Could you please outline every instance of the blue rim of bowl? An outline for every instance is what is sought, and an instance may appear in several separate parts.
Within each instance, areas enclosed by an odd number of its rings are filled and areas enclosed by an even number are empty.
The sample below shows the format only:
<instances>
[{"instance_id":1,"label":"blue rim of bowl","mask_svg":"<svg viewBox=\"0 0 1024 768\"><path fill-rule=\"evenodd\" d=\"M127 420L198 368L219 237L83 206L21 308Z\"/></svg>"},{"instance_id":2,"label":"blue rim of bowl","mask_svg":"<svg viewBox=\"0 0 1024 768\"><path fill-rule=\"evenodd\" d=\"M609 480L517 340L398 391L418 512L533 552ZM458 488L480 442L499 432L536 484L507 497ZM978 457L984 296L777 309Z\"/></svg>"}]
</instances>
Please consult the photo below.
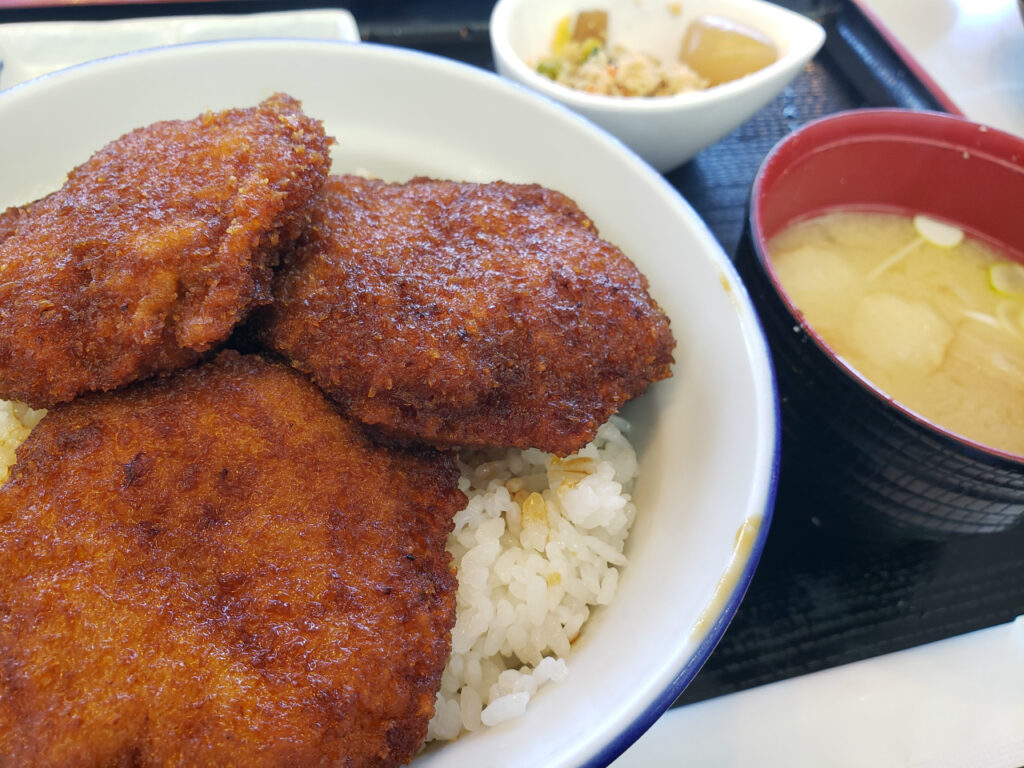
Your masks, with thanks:
<instances>
[{"instance_id":1,"label":"blue rim of bowl","mask_svg":"<svg viewBox=\"0 0 1024 768\"><path fill-rule=\"evenodd\" d=\"M773 368L771 382L774 399L773 407L775 428L772 467L761 523L743 570L724 607L687 662L674 679L653 702L610 742L605 745L593 758L582 764L582 768L605 768L641 738L670 707L689 685L710 657L728 628L748 590L760 561L770 529L777 494L781 453L781 415L776 377Z\"/></svg>"},{"instance_id":2,"label":"blue rim of bowl","mask_svg":"<svg viewBox=\"0 0 1024 768\"><path fill-rule=\"evenodd\" d=\"M999 465L1018 471L1024 466L1024 454L1016 454L989 446L956 433L918 413L886 393L835 352L833 348L806 319L781 285L759 238L760 231L753 202L746 220L757 264L771 284L776 296L781 300L788 313L824 355L849 379L868 395L891 408L894 414L925 431L927 435L942 445L965 451L975 459L991 466ZM757 200L768 167L785 146L801 137L818 126L839 120L876 115L910 116L919 115L936 119L953 121L964 125L984 127L987 132L1007 133L970 120L963 116L937 111L887 107L846 110L811 120L778 141L765 156L758 168L751 186L751 201ZM875 129L875 135L886 135L883 129ZM987 156L972 149L973 154ZM956 143L950 140L949 145Z\"/></svg>"},{"instance_id":3,"label":"blue rim of bowl","mask_svg":"<svg viewBox=\"0 0 1024 768\"><path fill-rule=\"evenodd\" d=\"M692 681L722 638L748 589L761 558L769 532L776 498L781 458L781 414L777 382L766 334L748 293L734 266L704 221L674 187L659 173L616 137L551 97L495 73L452 59L411 49L375 43L332 40L280 38L235 38L223 40L198 41L159 46L111 55L38 76L0 91L0 104L7 92L15 92L38 81L47 80L104 62L135 57L175 49L229 45L296 44L317 47L354 46L398 52L412 59L423 59L497 84L502 88L531 100L538 100L584 130L602 137L611 148L625 154L638 171L671 197L708 239L719 247L714 266L726 273L732 290L750 318L746 323L742 313L737 314L751 356L757 351L749 346L751 341L760 346L766 366L768 390L771 402L771 416L768 426L772 431L770 457L759 528L741 572L713 623L670 682L614 736L580 764L582 768L604 768L636 742L664 713ZM752 511L747 520L759 514Z\"/></svg>"}]
</instances>

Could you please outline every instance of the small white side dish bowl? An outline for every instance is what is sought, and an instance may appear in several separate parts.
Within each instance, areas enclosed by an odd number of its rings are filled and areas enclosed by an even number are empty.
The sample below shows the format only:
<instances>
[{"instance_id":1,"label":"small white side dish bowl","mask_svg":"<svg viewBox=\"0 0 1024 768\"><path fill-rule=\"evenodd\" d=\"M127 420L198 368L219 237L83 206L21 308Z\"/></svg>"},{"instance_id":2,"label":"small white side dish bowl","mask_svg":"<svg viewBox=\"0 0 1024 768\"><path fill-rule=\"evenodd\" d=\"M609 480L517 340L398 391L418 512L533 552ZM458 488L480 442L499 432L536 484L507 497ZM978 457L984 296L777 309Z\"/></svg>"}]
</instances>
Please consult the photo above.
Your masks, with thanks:
<instances>
[{"instance_id":1,"label":"small white side dish bowl","mask_svg":"<svg viewBox=\"0 0 1024 768\"><path fill-rule=\"evenodd\" d=\"M761 0L687 0L681 3L667 0L498 0L490 16L490 38L497 72L562 103L611 132L661 172L671 170L730 133L781 92L823 45L826 36L821 26L802 15ZM608 10L609 42L655 56L663 61L676 61L686 29L693 20L704 15L718 16L754 29L772 40L779 54L775 63L742 78L703 90L663 97L631 98L592 94L561 85L535 71L536 62L550 53L554 32L560 19L591 9Z\"/></svg>"},{"instance_id":2,"label":"small white side dish bowl","mask_svg":"<svg viewBox=\"0 0 1024 768\"><path fill-rule=\"evenodd\" d=\"M58 187L67 172L107 142L136 127L161 119L190 118L206 110L252 105L279 90L290 93L337 138L335 172L365 171L395 181L419 175L474 181L536 182L569 194L586 211L604 237L619 245L649 277L653 295L670 317L677 342L675 375L626 407L641 468L634 495L639 514L625 549L628 557L614 601L593 613L568 656L568 679L540 689L522 717L424 751L414 762L415 767L544 766L548 768L607 765L650 726L693 678L723 634L749 583L765 541L774 498L778 456L777 398L765 340L751 302L728 259L701 220L667 182L615 140L567 110L482 70L410 51L372 45L305 41L250 40L184 45L105 59L34 80L0 92L0 207L27 202Z\"/></svg>"}]
</instances>

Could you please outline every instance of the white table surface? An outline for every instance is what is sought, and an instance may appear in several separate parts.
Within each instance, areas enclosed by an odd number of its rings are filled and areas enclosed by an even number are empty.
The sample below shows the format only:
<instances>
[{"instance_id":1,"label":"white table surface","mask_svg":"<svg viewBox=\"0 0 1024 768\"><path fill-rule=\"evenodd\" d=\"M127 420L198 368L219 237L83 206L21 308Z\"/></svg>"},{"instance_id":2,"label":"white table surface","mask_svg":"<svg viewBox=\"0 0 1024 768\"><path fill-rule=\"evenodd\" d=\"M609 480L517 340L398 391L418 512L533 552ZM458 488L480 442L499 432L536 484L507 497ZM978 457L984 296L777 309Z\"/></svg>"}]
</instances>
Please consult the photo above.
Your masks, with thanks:
<instances>
[{"instance_id":1,"label":"white table surface","mask_svg":"<svg viewBox=\"0 0 1024 768\"><path fill-rule=\"evenodd\" d=\"M1013 623L671 710L614 764L611 768L752 768L1019 768L1024 765L1024 616ZM1024 137L1024 25L1014 0L861 0L862 6L881 23L968 118Z\"/></svg>"},{"instance_id":2,"label":"white table surface","mask_svg":"<svg viewBox=\"0 0 1024 768\"><path fill-rule=\"evenodd\" d=\"M860 0L909 52L967 117L973 120L1024 136L1024 25L1015 0Z\"/></svg>"},{"instance_id":3,"label":"white table surface","mask_svg":"<svg viewBox=\"0 0 1024 768\"><path fill-rule=\"evenodd\" d=\"M670 710L616 762L611 768L668 768L675 765L696 768L992 768L1024 767L1024 616L1015 622L833 669Z\"/></svg>"}]
</instances>

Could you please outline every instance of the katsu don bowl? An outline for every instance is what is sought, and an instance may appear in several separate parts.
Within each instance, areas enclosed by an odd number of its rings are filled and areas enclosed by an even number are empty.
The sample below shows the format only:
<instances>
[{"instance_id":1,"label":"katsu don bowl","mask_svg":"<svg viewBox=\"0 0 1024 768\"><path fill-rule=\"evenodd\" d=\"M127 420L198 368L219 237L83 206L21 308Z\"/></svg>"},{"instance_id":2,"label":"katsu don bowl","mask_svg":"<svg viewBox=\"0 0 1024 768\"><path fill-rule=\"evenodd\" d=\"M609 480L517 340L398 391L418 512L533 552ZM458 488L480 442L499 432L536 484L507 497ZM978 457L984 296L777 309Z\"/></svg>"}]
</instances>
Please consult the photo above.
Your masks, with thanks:
<instances>
[{"instance_id":1,"label":"katsu don bowl","mask_svg":"<svg viewBox=\"0 0 1024 768\"><path fill-rule=\"evenodd\" d=\"M765 323L777 370L785 429L780 497L824 529L870 539L911 538L938 539L961 534L995 533L1018 525L1024 515L1024 445L1018 416L1020 333L1013 321L1020 297L1015 286L1003 278L1021 273L1024 233L1015 205L1024 191L1024 143L1019 138L951 115L903 110L861 110L833 115L808 124L779 143L766 158L753 184L748 229L737 263ZM826 236L794 247L781 233L802 223ZM825 234L825 216L842 216L862 234L837 229ZM851 307L842 317L828 317L815 310L824 305ZM873 226L891 239L869 240ZM835 262L840 269L826 277L825 264Z\"/></svg>"},{"instance_id":2,"label":"katsu don bowl","mask_svg":"<svg viewBox=\"0 0 1024 768\"><path fill-rule=\"evenodd\" d=\"M418 176L458 181L539 184L572 198L605 239L619 247L649 280L651 295L668 317L676 342L672 374L623 407L639 471L630 498L636 509L614 598L594 609L565 654L565 678L539 689L521 715L448 741L430 741L413 759L414 766L607 765L647 729L690 682L724 633L753 575L771 520L778 449L775 391L767 348L750 301L727 258L696 214L662 178L612 139L566 110L479 70L421 54L379 46L289 41L237 41L165 48L103 60L28 82L0 94L0 209L37 200L61 186L67 173L109 142L138 127L165 120L190 119L207 111L252 106L277 93L288 93L335 138L332 172L403 182ZM133 464L125 470L129 485L139 479ZM239 708L260 706L240 693Z\"/></svg>"}]
</instances>

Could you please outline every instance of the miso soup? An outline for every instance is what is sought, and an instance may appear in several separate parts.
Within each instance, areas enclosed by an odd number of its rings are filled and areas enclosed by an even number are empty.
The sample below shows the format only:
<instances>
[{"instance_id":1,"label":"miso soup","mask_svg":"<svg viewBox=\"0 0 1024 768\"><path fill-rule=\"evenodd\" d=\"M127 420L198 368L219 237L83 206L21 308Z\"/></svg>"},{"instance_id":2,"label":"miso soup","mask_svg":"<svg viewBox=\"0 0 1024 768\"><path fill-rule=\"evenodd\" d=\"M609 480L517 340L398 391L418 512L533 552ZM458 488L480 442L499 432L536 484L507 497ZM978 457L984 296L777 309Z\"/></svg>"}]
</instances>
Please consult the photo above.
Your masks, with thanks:
<instances>
[{"instance_id":1,"label":"miso soup","mask_svg":"<svg viewBox=\"0 0 1024 768\"><path fill-rule=\"evenodd\" d=\"M986 244L931 219L890 213L839 211L797 223L782 231L768 243L769 257L781 285L810 327L847 363L886 394L927 419L969 439L1006 452L1024 455L1024 266Z\"/></svg>"}]
</instances>

